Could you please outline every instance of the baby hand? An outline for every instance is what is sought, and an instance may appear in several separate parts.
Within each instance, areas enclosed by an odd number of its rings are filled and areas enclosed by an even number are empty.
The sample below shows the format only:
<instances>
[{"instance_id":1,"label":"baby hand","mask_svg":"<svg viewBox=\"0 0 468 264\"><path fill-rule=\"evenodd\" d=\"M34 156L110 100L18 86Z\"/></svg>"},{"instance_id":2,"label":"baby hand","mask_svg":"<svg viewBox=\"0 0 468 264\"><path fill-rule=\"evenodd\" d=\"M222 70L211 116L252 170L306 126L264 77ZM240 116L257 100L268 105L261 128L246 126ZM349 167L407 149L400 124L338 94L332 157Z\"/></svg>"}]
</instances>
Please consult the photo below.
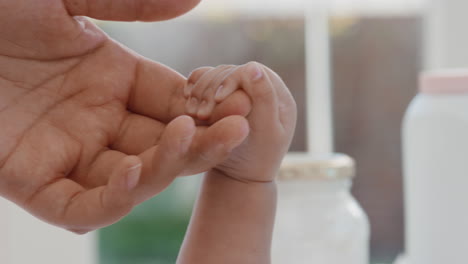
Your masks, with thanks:
<instances>
[{"instance_id":1,"label":"baby hand","mask_svg":"<svg viewBox=\"0 0 468 264\"><path fill-rule=\"evenodd\" d=\"M251 109L252 108L250 98L241 90L236 90L229 93L230 95L228 100L217 101L215 100L216 88L222 88L222 83L227 76L235 70L239 66L231 65L223 65L215 68L211 67L202 67L195 70L190 74L184 91L184 95L186 99L186 110L185 114L189 114L196 119L198 124L202 124L211 125L224 118L232 115L247 116ZM201 88L206 86L206 89Z\"/></svg>"},{"instance_id":2,"label":"baby hand","mask_svg":"<svg viewBox=\"0 0 468 264\"><path fill-rule=\"evenodd\" d=\"M246 116L250 127L250 133L246 140L232 152L228 159L214 168L213 171L242 181L263 182L273 181L276 175L283 157L288 150L294 133L297 113L295 101L284 83L278 75L268 68L255 62L239 66L221 66L203 73L201 77L191 89L187 89L186 94L188 102L186 109L187 113L200 119L209 120L218 107L225 101L231 101L233 96L247 95L250 99L252 107ZM238 106L240 110L244 106Z\"/></svg>"}]
</instances>

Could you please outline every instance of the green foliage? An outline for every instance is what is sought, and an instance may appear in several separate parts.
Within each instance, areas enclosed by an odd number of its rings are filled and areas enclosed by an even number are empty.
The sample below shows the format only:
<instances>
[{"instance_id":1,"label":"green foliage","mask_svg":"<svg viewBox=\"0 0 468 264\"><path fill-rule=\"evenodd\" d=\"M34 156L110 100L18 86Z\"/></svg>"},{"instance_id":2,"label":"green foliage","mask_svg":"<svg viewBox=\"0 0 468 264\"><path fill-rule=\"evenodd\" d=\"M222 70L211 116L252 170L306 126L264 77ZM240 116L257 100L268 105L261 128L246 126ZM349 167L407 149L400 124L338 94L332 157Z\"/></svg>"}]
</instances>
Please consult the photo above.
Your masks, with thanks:
<instances>
[{"instance_id":1,"label":"green foliage","mask_svg":"<svg viewBox=\"0 0 468 264\"><path fill-rule=\"evenodd\" d=\"M100 264L174 264L181 245L189 222L190 214L190 206L183 206L178 198L177 188L170 188L159 196L139 206L128 216L119 222L110 227L101 230L99 242L100 256Z\"/></svg>"}]
</instances>

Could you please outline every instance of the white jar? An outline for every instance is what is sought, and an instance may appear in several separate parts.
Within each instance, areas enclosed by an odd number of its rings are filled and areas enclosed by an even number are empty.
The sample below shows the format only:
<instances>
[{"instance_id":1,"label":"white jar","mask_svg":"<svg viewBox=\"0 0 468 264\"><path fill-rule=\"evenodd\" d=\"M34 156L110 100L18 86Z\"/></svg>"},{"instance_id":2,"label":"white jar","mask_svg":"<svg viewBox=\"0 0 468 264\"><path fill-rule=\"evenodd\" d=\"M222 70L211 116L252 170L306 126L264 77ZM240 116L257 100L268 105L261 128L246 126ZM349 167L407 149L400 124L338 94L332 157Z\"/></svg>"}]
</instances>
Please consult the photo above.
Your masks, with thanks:
<instances>
[{"instance_id":1,"label":"white jar","mask_svg":"<svg viewBox=\"0 0 468 264\"><path fill-rule=\"evenodd\" d=\"M274 235L272 256L274 264L369 264L369 225L367 217L360 206L351 194L352 178L355 174L354 161L346 155L335 155L324 160L318 160L307 157L291 156L286 159L281 170L279 182L279 196L277 218Z\"/></svg>"},{"instance_id":2,"label":"white jar","mask_svg":"<svg viewBox=\"0 0 468 264\"><path fill-rule=\"evenodd\" d=\"M420 86L421 91L412 102L407 112L403 126L403 145L406 219L406 247L409 264L439 264L443 263L458 264L468 264L468 86L468 70L451 70L447 71L422 74Z\"/></svg>"}]
</instances>

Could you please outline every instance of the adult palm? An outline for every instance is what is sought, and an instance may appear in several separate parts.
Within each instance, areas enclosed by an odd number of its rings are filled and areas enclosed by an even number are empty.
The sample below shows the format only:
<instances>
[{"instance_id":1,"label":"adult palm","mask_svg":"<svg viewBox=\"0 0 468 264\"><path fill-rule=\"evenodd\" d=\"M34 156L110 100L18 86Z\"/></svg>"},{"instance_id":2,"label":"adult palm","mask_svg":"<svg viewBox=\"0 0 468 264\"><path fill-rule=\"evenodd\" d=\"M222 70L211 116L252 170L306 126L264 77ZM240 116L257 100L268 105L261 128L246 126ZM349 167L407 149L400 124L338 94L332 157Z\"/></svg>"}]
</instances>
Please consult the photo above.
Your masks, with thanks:
<instances>
[{"instance_id":1,"label":"adult palm","mask_svg":"<svg viewBox=\"0 0 468 264\"><path fill-rule=\"evenodd\" d=\"M90 231L113 223L128 213L134 205L151 197L163 190L179 175L196 173L209 169L224 159L232 149L241 143L248 132L246 120L240 116L221 117L242 112L236 105L227 103L212 121L218 121L209 127L195 127L193 119L182 115L184 111L183 89L186 84L185 78L168 68L139 56L108 37L92 23L80 16L90 16L98 19L131 21L136 20L153 21L172 18L192 9L200 0L64 0L20 1L0 0L0 195L16 203L43 220L79 233Z\"/></svg>"}]
</instances>

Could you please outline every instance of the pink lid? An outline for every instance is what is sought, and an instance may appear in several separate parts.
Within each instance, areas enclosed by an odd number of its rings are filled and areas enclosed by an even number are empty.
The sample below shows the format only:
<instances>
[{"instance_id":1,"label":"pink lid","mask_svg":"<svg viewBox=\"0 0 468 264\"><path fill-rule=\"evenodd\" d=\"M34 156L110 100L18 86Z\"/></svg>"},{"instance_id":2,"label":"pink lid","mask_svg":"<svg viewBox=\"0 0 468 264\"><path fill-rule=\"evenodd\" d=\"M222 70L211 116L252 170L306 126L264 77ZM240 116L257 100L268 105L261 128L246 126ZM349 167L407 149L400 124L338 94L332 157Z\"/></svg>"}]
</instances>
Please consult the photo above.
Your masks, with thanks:
<instances>
[{"instance_id":1,"label":"pink lid","mask_svg":"<svg viewBox=\"0 0 468 264\"><path fill-rule=\"evenodd\" d=\"M420 90L422 93L437 94L453 94L468 93L468 69L449 69L447 70L431 71L420 74Z\"/></svg>"}]
</instances>

